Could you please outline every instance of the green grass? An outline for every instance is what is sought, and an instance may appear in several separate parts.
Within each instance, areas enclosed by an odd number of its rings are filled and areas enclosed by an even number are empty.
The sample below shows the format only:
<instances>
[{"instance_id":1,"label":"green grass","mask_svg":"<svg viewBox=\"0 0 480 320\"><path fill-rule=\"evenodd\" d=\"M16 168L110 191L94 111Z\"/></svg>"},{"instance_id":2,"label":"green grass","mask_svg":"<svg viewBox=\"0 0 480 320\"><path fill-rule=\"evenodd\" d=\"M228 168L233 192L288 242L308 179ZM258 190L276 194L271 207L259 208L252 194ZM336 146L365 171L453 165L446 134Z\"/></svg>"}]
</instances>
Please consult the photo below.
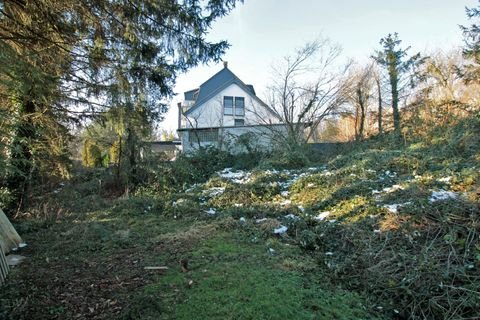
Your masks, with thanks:
<instances>
[{"instance_id":1,"label":"green grass","mask_svg":"<svg viewBox=\"0 0 480 320\"><path fill-rule=\"evenodd\" d=\"M341 290L336 290L321 284L320 278L311 278L305 275L304 265L308 263L311 275L315 269L315 262L305 255L296 247L279 245L274 253L270 253L265 244L253 244L245 239L243 235L223 232L203 242L188 256L191 269L188 273L182 273L176 269L170 270L156 282L146 286L140 295L157 296L162 301L163 319L344 319L362 319L372 317L365 310L365 302L357 295ZM146 304L131 317L156 318L157 306L151 308ZM187 285L189 281L193 282L191 286Z\"/></svg>"},{"instance_id":2,"label":"green grass","mask_svg":"<svg viewBox=\"0 0 480 320\"><path fill-rule=\"evenodd\" d=\"M47 221L27 221L17 226L29 246L20 253L28 257L25 263L13 269L5 286L0 293L0 319L69 319L77 317L99 319L338 319L364 319L373 317L369 312L368 302L360 295L337 288L324 279L315 260L299 248L275 238L263 237L254 231L255 225L244 226L232 218L210 218L200 213L180 218L144 212L149 203L137 199L113 202L109 208ZM190 271L186 273L181 272L179 264L180 259L188 259ZM167 272L144 270L144 266L168 266ZM272 254L268 248L275 248Z\"/></svg>"},{"instance_id":3,"label":"green grass","mask_svg":"<svg viewBox=\"0 0 480 320\"><path fill-rule=\"evenodd\" d=\"M272 171L252 170L248 183L238 184L214 174L197 181L195 187L183 184L170 193L158 185L144 186L138 194L128 200L103 199L96 188L88 193L93 182L67 186L59 194L49 195L48 205L41 208L40 218L17 222L17 230L30 245L20 253L28 257L26 262L13 270L0 294L0 319L63 319L80 318L103 319L361 319L386 318L437 319L441 318L466 319L474 317L479 309L480 245L479 208L480 180L480 128L477 118L458 122L453 128L434 129L421 138L399 144L382 137L356 144L310 169ZM441 189L458 193L458 198L435 202L428 201L432 193ZM288 226L288 231L280 236L272 233L280 225ZM167 271L147 271L145 266L167 266ZM189 272L181 272L179 261L189 260ZM214 187L226 189L213 197L206 190ZM323 221L315 220L317 214L330 213ZM217 212L214 216L207 215L206 210L212 208ZM388 208L400 204L396 212Z\"/></svg>"}]
</instances>

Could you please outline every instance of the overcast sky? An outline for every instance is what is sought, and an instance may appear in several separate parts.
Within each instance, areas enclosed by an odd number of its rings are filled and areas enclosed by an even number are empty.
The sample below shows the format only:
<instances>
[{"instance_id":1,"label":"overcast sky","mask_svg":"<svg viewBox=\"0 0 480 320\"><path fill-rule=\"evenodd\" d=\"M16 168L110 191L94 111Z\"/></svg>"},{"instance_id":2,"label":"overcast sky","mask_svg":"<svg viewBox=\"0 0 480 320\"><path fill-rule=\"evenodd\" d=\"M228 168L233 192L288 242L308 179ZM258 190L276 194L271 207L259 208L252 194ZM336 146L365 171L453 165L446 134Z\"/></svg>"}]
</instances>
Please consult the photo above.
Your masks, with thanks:
<instances>
[{"instance_id":1,"label":"overcast sky","mask_svg":"<svg viewBox=\"0 0 480 320\"><path fill-rule=\"evenodd\" d=\"M327 37L336 42L343 48L342 56L364 62L375 50L380 48L379 40L389 33L398 32L403 47L412 46L411 52L431 52L438 49L446 51L461 47L463 43L459 26L468 24L464 7L476 7L478 0L405 0L399 1L385 0L246 0L244 4L240 4L227 16L216 22L207 38L211 41L226 40L232 45L223 58L229 63L229 68L243 81L254 86L259 97L263 98L267 87L271 81L271 65L307 42L322 36ZM175 90L178 94L171 102L171 106L164 122L159 125L161 129L176 130L178 113L176 105L183 97L183 92L196 88L221 69L223 65L213 63L207 66L201 66L179 76Z\"/></svg>"}]
</instances>

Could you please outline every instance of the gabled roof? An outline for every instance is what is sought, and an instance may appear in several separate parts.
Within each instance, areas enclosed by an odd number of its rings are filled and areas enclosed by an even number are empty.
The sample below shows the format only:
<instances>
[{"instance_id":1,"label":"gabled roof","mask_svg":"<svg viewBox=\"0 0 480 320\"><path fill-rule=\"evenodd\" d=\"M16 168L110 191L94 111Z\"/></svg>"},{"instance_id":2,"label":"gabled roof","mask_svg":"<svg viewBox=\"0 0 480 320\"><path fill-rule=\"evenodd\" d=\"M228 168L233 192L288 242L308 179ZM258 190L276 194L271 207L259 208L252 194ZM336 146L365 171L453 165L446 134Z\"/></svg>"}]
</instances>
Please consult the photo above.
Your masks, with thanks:
<instances>
[{"instance_id":1,"label":"gabled roof","mask_svg":"<svg viewBox=\"0 0 480 320\"><path fill-rule=\"evenodd\" d=\"M232 84L236 84L251 95L252 98L274 115L276 115L274 111L266 104L261 99L256 96L254 88L252 85L247 85L242 81L226 66L221 70L205 82L197 89L191 90L184 93L185 100L195 100L193 106L183 113L187 115L204 103Z\"/></svg>"},{"instance_id":2,"label":"gabled roof","mask_svg":"<svg viewBox=\"0 0 480 320\"><path fill-rule=\"evenodd\" d=\"M194 89L189 91L188 91L184 93L184 100L187 101L193 101L195 100L197 95L198 95L198 90L200 89Z\"/></svg>"}]
</instances>

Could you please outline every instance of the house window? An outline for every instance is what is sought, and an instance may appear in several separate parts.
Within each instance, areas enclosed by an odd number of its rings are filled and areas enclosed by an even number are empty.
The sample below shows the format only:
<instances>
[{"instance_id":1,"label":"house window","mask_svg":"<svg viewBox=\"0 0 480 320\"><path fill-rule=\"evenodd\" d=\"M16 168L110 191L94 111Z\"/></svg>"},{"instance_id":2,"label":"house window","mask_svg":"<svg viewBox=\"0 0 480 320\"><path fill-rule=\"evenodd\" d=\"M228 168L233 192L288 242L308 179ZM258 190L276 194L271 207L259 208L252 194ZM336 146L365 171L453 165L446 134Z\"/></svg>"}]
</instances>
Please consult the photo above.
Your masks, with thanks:
<instances>
[{"instance_id":1,"label":"house window","mask_svg":"<svg viewBox=\"0 0 480 320\"><path fill-rule=\"evenodd\" d=\"M233 109L234 103L233 105L234 99L232 96L224 96L224 115L233 115Z\"/></svg>"},{"instance_id":2,"label":"house window","mask_svg":"<svg viewBox=\"0 0 480 320\"><path fill-rule=\"evenodd\" d=\"M191 130L189 133L189 142L192 143L213 142L219 141L218 140L219 134L218 129L194 129L196 130Z\"/></svg>"},{"instance_id":3,"label":"house window","mask_svg":"<svg viewBox=\"0 0 480 320\"><path fill-rule=\"evenodd\" d=\"M244 97L235 97L235 116L244 116L245 114L245 104Z\"/></svg>"},{"instance_id":4,"label":"house window","mask_svg":"<svg viewBox=\"0 0 480 320\"><path fill-rule=\"evenodd\" d=\"M245 123L244 119L235 119L234 121L234 125L237 126L244 126L245 124Z\"/></svg>"}]
</instances>

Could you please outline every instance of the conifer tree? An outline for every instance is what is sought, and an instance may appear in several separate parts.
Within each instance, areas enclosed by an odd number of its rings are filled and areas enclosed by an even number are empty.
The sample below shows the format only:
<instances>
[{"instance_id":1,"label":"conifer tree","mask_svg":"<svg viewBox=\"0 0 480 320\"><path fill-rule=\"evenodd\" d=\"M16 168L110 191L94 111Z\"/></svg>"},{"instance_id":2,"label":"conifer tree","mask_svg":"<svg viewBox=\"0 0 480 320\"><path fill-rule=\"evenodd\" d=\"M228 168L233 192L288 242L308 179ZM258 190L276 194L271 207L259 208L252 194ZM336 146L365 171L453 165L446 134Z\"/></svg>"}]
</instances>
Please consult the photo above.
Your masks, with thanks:
<instances>
[{"instance_id":1,"label":"conifer tree","mask_svg":"<svg viewBox=\"0 0 480 320\"><path fill-rule=\"evenodd\" d=\"M415 56L408 57L407 52L410 48L403 49L400 47L401 41L396 33L390 34L380 40L383 49L379 51L372 57L377 63L385 68L388 74L390 86L393 114L394 134L398 139L401 135L401 119L399 107L399 93L403 88L403 81L404 83L406 73L414 67L422 62L419 53L414 55Z\"/></svg>"}]
</instances>

